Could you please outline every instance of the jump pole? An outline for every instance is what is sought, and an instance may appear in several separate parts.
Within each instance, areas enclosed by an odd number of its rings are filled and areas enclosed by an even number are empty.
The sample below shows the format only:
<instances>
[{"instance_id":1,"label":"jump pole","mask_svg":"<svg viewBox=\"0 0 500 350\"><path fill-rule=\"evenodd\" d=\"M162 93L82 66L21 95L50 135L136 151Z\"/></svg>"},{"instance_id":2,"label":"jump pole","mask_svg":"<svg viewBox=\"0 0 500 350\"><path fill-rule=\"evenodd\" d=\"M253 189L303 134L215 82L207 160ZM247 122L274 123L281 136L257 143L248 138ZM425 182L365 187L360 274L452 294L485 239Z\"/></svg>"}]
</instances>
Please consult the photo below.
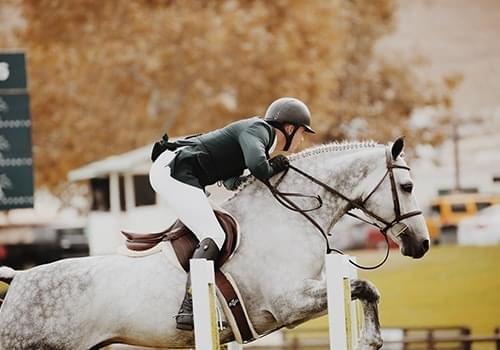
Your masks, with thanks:
<instances>
[{"instance_id":1,"label":"jump pole","mask_svg":"<svg viewBox=\"0 0 500 350\"><path fill-rule=\"evenodd\" d=\"M350 278L357 278L357 272L349 263L350 256L335 254L327 254L325 258L327 281L327 290L328 312L329 325L330 347L331 350L353 350L359 336L360 326L358 319L357 303L351 302L351 297Z\"/></svg>"},{"instance_id":2,"label":"jump pole","mask_svg":"<svg viewBox=\"0 0 500 350\"><path fill-rule=\"evenodd\" d=\"M202 259L190 259L191 284L193 301L194 333L196 350L221 350L217 320L216 299L214 266L213 261ZM238 350L242 349L241 345L234 342L228 345L229 349Z\"/></svg>"}]
</instances>

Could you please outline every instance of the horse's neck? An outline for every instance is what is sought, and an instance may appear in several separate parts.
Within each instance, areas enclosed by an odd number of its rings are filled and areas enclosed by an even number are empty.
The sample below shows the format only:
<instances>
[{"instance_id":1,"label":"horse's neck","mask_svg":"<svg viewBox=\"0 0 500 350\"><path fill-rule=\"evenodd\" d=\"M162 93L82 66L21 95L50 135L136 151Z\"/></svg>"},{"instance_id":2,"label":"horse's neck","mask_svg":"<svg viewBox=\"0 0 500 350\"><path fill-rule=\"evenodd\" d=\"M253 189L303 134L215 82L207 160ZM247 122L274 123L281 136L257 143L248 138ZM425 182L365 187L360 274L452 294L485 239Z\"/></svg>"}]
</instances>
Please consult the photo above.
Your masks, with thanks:
<instances>
[{"instance_id":1,"label":"horse's neck","mask_svg":"<svg viewBox=\"0 0 500 350\"><path fill-rule=\"evenodd\" d=\"M370 185L369 179L374 172L377 172L381 162L377 161L379 158L380 149L362 149L357 151L341 152L337 155L327 154L320 154L313 159L307 158L297 159L293 164L298 168L304 170L309 174L316 178L353 201L360 198L365 191L365 187ZM346 212L350 207L348 202L325 188L313 183L312 181L290 170L290 176L283 182L282 187L283 192L298 192L310 194L319 194L323 202L323 208L311 214L314 219L324 227L331 228Z\"/></svg>"},{"instance_id":2,"label":"horse's neck","mask_svg":"<svg viewBox=\"0 0 500 350\"><path fill-rule=\"evenodd\" d=\"M351 151L331 153L332 152L321 152L313 156L296 156L292 164L353 200L360 197L368 183L367 179L379 168L382 163L378 161L382 153L381 148L371 148ZM280 192L292 192L320 196L323 202L322 208L308 214L322 227L328 229L332 227L348 209L349 203L338 196L329 192L325 188L318 185L292 170L291 169L279 185ZM243 189L234 197L225 204L224 208L240 217L250 215L258 216L265 212L277 213L271 216L275 219L268 222L260 220L262 226L275 226L277 222L285 224L289 215L299 215L288 211L283 211L283 207L274 199L267 187L258 181L254 181ZM291 197L295 201L303 208L310 208L317 204L314 200L303 200ZM316 231L315 227L309 224L309 231Z\"/></svg>"}]
</instances>

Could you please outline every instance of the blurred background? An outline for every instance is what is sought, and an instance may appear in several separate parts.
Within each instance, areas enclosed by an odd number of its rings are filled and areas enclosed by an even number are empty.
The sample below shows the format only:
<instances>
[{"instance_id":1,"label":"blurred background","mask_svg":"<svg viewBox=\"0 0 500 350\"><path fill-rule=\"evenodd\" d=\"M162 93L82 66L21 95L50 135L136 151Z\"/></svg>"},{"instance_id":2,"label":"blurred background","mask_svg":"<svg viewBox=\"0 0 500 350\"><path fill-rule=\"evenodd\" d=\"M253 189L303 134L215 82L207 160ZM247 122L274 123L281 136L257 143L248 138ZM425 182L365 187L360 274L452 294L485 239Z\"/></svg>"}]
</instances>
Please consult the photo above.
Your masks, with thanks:
<instances>
[{"instance_id":1,"label":"blurred background","mask_svg":"<svg viewBox=\"0 0 500 350\"><path fill-rule=\"evenodd\" d=\"M370 139L384 144L403 134L406 140L406 157L415 180L417 196L424 211L434 246L424 260L414 262L394 251L384 268L360 275L374 282L381 291L381 320L388 342L383 349L500 349L492 334L500 324L500 40L500 2L496 0L292 0L288 1L60 0L0 0L0 263L23 269L67 257L114 253L121 242L119 230L163 230L174 218L148 185L150 145L167 131L173 138L211 130L235 120L264 113L270 102L281 96L297 96L309 105L317 132L304 147L333 141ZM333 244L357 256L360 263L373 263L384 255L385 244L377 230L345 219L334 228ZM260 348L292 344L299 350L311 339L327 339L327 321L322 318L264 340ZM460 335L486 341L402 344L403 338L440 338ZM209 189L214 202L221 203L231 194L215 186Z\"/></svg>"}]
</instances>

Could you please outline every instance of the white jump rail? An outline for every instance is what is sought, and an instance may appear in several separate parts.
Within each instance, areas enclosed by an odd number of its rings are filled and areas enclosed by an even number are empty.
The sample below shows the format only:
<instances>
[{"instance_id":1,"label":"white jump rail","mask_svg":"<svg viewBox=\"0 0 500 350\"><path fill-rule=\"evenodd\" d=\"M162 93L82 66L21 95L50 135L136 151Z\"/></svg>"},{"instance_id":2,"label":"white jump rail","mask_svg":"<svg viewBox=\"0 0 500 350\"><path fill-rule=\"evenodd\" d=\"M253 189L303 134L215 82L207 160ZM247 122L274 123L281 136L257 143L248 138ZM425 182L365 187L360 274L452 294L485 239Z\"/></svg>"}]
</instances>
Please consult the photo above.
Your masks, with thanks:
<instances>
[{"instance_id":1,"label":"white jump rail","mask_svg":"<svg viewBox=\"0 0 500 350\"><path fill-rule=\"evenodd\" d=\"M345 255L329 254L325 257L327 280L327 292L330 345L330 350L353 350L360 335L361 325L360 305L351 299L350 279L357 278L357 269L349 263L349 259L356 259ZM215 282L213 262L205 259L191 259L190 263L193 300L193 310L196 350L221 350L217 321ZM243 350L242 345L235 342L228 344L228 350Z\"/></svg>"},{"instance_id":2,"label":"white jump rail","mask_svg":"<svg viewBox=\"0 0 500 350\"><path fill-rule=\"evenodd\" d=\"M195 338L196 350L221 350L218 328L216 304L217 304L215 287L214 267L213 262L205 259L190 259L191 282L193 301L194 333ZM229 350L242 350L242 346L234 342L227 345Z\"/></svg>"},{"instance_id":3,"label":"white jump rail","mask_svg":"<svg viewBox=\"0 0 500 350\"><path fill-rule=\"evenodd\" d=\"M348 262L355 259L346 255L333 254L329 254L325 257L327 280L328 309L330 350L353 350L360 335L361 326L360 307L356 301L351 301L351 296L350 279L357 278L357 269Z\"/></svg>"}]
</instances>

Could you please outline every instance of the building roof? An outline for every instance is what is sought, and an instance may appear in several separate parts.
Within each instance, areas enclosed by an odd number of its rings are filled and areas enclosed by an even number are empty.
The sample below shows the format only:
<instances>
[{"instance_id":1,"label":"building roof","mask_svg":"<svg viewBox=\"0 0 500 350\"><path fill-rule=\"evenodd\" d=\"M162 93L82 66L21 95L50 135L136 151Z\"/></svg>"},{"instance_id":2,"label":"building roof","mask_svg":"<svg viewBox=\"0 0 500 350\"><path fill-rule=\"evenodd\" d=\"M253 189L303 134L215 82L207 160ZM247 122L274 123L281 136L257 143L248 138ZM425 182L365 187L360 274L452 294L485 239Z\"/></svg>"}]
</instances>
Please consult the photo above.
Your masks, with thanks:
<instances>
[{"instance_id":1,"label":"building roof","mask_svg":"<svg viewBox=\"0 0 500 350\"><path fill-rule=\"evenodd\" d=\"M69 181L76 181L87 180L93 178L104 177L112 173L148 173L150 164L151 164L150 157L152 145L149 145L121 154L108 157L101 160L90 163L84 166L69 172L68 177Z\"/></svg>"}]
</instances>

